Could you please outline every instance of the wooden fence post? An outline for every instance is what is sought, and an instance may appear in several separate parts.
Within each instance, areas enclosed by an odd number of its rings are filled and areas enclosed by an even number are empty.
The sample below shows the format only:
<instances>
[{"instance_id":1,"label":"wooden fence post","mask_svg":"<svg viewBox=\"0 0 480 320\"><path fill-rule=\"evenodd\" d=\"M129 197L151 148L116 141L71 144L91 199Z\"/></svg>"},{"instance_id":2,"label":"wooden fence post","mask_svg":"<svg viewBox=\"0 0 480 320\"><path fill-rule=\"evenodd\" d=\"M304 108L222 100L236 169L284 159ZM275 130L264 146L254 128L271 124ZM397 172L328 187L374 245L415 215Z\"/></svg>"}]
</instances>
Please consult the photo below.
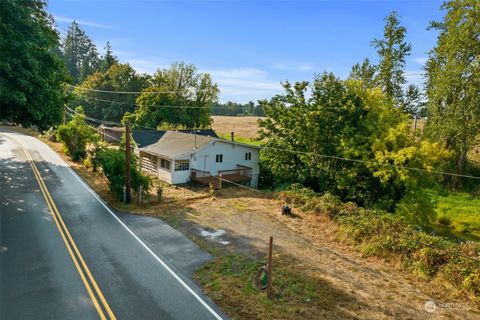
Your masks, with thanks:
<instances>
[{"instance_id":1,"label":"wooden fence post","mask_svg":"<svg viewBox=\"0 0 480 320\"><path fill-rule=\"evenodd\" d=\"M273 240L273 236L270 236L269 243L268 263L267 267L268 271L268 278L267 295L268 299L273 299L272 290L272 258Z\"/></svg>"}]
</instances>

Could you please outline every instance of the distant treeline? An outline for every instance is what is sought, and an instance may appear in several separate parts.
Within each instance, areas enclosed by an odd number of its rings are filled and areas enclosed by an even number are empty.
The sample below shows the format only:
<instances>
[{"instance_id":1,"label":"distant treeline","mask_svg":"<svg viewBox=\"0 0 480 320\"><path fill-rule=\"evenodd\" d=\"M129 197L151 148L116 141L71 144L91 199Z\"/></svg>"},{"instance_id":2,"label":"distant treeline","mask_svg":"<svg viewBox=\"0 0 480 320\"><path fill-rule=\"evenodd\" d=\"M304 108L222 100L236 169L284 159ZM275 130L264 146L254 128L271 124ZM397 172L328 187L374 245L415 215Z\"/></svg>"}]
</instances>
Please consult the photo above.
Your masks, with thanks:
<instances>
[{"instance_id":1,"label":"distant treeline","mask_svg":"<svg viewBox=\"0 0 480 320\"><path fill-rule=\"evenodd\" d=\"M212 106L211 115L238 116L265 116L264 110L260 105L256 105L251 101L245 104L242 104L229 101L225 103L217 103Z\"/></svg>"}]
</instances>

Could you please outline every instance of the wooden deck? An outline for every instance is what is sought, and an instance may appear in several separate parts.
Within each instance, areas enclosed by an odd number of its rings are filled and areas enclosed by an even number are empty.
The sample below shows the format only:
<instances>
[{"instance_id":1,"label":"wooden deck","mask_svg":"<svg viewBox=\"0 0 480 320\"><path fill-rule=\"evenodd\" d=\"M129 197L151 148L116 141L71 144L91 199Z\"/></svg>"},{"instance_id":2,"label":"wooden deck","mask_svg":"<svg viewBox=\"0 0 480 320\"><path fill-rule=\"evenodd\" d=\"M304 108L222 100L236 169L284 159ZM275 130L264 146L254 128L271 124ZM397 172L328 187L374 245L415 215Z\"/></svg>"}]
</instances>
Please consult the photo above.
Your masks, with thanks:
<instances>
[{"instance_id":1,"label":"wooden deck","mask_svg":"<svg viewBox=\"0 0 480 320\"><path fill-rule=\"evenodd\" d=\"M242 166L237 166L237 169L219 171L219 174L221 174L222 180L227 183L229 181L237 183L243 183L251 181L252 177L251 172L251 168L246 167ZM194 169L192 169L192 173L191 178L192 181L207 185L212 184L214 188L218 188L219 182L219 176L213 176L210 172Z\"/></svg>"}]
</instances>

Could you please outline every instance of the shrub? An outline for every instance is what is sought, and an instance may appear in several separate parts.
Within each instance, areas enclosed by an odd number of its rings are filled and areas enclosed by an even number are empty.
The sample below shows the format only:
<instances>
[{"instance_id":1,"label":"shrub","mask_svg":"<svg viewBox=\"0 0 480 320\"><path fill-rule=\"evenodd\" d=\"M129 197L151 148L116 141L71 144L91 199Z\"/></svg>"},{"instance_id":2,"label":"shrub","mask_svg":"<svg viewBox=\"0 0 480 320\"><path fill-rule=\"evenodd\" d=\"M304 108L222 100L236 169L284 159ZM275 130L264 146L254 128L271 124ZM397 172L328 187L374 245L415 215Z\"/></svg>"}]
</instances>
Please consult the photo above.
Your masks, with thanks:
<instances>
[{"instance_id":1,"label":"shrub","mask_svg":"<svg viewBox=\"0 0 480 320\"><path fill-rule=\"evenodd\" d=\"M57 132L57 140L63 143L64 151L72 160L77 161L85 157L86 153L86 147L89 142L93 142L99 140L99 138L95 131L85 123L83 115L83 108L80 106L75 109L77 113L69 123L59 126Z\"/></svg>"},{"instance_id":2,"label":"shrub","mask_svg":"<svg viewBox=\"0 0 480 320\"><path fill-rule=\"evenodd\" d=\"M444 215L437 217L437 221L440 225L447 226L451 225L452 222L450 218Z\"/></svg>"},{"instance_id":3,"label":"shrub","mask_svg":"<svg viewBox=\"0 0 480 320\"><path fill-rule=\"evenodd\" d=\"M365 255L374 255L386 259L399 259L406 270L427 278L439 277L458 288L467 290L480 297L480 261L476 261L480 255L480 244L475 242L463 243L457 243L444 238L425 233L408 223L409 217L388 213L383 211L360 208L352 203L343 204L335 197L328 194L321 195L298 185L293 185L280 193L280 197L286 201L297 205L311 213L328 215L338 223L339 228L358 249Z\"/></svg>"},{"instance_id":4,"label":"shrub","mask_svg":"<svg viewBox=\"0 0 480 320\"><path fill-rule=\"evenodd\" d=\"M411 223L424 226L429 225L434 222L436 217L435 206L435 202L430 197L428 193L421 190L410 191L406 194L398 204L396 209L396 213L406 218L407 221Z\"/></svg>"},{"instance_id":5,"label":"shrub","mask_svg":"<svg viewBox=\"0 0 480 320\"><path fill-rule=\"evenodd\" d=\"M125 152L121 150L105 149L98 153L96 157L104 173L108 180L109 188L120 201L123 197L123 190L125 178ZM131 185L134 190L137 190L141 185L144 191L148 190L150 186L150 180L140 172L138 165L137 157L132 153L131 160Z\"/></svg>"}]
</instances>

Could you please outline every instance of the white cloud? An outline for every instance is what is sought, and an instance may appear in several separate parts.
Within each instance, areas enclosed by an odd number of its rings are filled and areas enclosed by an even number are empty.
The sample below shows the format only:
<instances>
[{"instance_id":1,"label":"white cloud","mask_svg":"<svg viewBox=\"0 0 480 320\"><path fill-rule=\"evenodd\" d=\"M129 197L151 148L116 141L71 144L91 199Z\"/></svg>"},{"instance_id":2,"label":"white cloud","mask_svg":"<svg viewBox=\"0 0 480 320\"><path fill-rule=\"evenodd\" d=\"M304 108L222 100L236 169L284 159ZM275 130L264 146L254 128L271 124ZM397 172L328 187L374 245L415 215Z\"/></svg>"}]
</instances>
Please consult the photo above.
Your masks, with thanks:
<instances>
[{"instance_id":1,"label":"white cloud","mask_svg":"<svg viewBox=\"0 0 480 320\"><path fill-rule=\"evenodd\" d=\"M313 70L313 66L310 64L290 65L282 63L280 63L273 65L273 69L277 70L290 71L294 71L305 72Z\"/></svg>"},{"instance_id":2,"label":"white cloud","mask_svg":"<svg viewBox=\"0 0 480 320\"><path fill-rule=\"evenodd\" d=\"M253 68L234 68L230 69L200 69L199 71L203 73L209 73L213 81L218 84L220 91L220 100L223 102L230 100L243 103L245 102L268 98L282 91L280 81L269 78L269 74L264 70ZM127 62L138 72L151 74L155 73L157 69L169 67L169 63L166 59L159 57L149 57L141 59L134 59L126 57L121 57L123 61Z\"/></svg>"},{"instance_id":3,"label":"white cloud","mask_svg":"<svg viewBox=\"0 0 480 320\"><path fill-rule=\"evenodd\" d=\"M201 70L201 72L208 72L212 77L213 81L219 85L220 91L220 100L222 101L233 100L239 102L247 102L251 100L255 100L268 98L282 91L280 81L270 79L268 72L255 68L235 68L233 69L221 69Z\"/></svg>"},{"instance_id":4,"label":"white cloud","mask_svg":"<svg viewBox=\"0 0 480 320\"><path fill-rule=\"evenodd\" d=\"M167 65L165 58L155 57L151 57L153 58L141 59L133 59L125 58L126 62L128 62L138 73L142 73L153 74L159 69L163 68L168 67L168 63Z\"/></svg>"},{"instance_id":5,"label":"white cloud","mask_svg":"<svg viewBox=\"0 0 480 320\"><path fill-rule=\"evenodd\" d=\"M105 29L113 29L113 27L109 25L102 24L90 21L80 20L62 16L58 15L53 15L55 22L67 23L71 23L75 21L80 25L96 28Z\"/></svg>"},{"instance_id":6,"label":"white cloud","mask_svg":"<svg viewBox=\"0 0 480 320\"><path fill-rule=\"evenodd\" d=\"M421 70L406 70L405 74L405 78L406 78L408 84L413 84L421 86L424 80L423 78L424 76L424 72Z\"/></svg>"},{"instance_id":7,"label":"white cloud","mask_svg":"<svg viewBox=\"0 0 480 320\"><path fill-rule=\"evenodd\" d=\"M428 57L419 57L411 59L416 63L420 65L425 65L426 61L427 63Z\"/></svg>"}]
</instances>

